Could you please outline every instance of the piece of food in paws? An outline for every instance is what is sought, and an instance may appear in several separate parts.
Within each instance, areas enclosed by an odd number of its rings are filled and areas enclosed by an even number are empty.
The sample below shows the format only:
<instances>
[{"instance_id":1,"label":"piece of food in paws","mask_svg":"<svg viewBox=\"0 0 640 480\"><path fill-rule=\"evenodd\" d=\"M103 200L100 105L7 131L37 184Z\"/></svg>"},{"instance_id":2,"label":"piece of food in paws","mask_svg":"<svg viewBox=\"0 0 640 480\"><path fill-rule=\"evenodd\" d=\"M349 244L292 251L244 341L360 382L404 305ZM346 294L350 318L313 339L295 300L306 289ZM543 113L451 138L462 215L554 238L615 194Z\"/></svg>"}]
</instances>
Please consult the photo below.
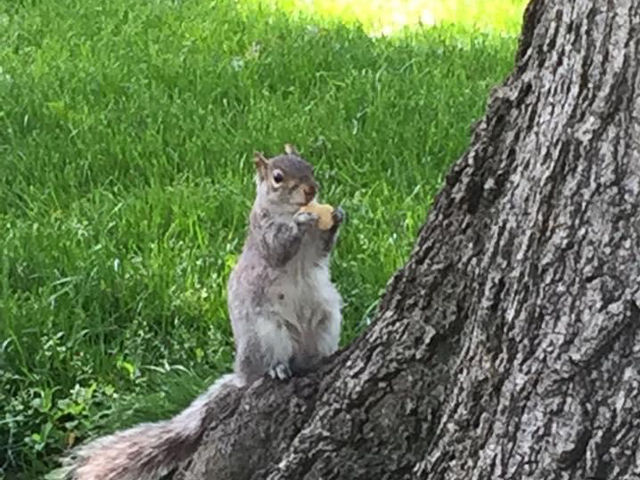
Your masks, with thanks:
<instances>
[{"instance_id":1,"label":"piece of food in paws","mask_svg":"<svg viewBox=\"0 0 640 480\"><path fill-rule=\"evenodd\" d=\"M325 204L321 204L314 202L312 202L304 206L299 210L305 212L310 212L315 214L319 216L318 223L318 228L322 230L326 230L330 229L333 225L333 218L332 216L334 209L331 205Z\"/></svg>"}]
</instances>

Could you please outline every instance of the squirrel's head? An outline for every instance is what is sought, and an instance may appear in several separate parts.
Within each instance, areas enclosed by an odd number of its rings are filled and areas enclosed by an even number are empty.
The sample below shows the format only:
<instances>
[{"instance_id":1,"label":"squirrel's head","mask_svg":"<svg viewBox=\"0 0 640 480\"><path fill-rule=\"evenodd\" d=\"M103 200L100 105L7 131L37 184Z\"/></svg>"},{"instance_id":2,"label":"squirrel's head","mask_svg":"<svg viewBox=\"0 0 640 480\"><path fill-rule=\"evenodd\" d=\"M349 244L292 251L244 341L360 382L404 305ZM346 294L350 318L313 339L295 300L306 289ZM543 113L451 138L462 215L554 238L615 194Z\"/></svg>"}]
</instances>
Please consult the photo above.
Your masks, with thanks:
<instances>
[{"instance_id":1,"label":"squirrel's head","mask_svg":"<svg viewBox=\"0 0 640 480\"><path fill-rule=\"evenodd\" d=\"M257 192L258 200L262 203L267 203L271 209L283 214L293 214L314 199L319 187L314 177L312 166L300 156L293 146L285 145L285 153L269 159L261 153L255 153L254 159L257 171Z\"/></svg>"}]
</instances>

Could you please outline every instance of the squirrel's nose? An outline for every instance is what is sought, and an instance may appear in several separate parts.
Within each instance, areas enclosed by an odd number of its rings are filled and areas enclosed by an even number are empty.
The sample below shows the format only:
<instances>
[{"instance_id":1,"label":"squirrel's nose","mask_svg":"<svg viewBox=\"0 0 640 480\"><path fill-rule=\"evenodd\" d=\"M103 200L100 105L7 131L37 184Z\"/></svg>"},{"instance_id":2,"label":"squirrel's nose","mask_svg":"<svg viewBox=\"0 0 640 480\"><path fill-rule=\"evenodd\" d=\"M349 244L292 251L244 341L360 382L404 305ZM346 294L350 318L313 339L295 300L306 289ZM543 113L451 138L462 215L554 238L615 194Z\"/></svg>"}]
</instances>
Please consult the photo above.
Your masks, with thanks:
<instances>
[{"instance_id":1,"label":"squirrel's nose","mask_svg":"<svg viewBox=\"0 0 640 480\"><path fill-rule=\"evenodd\" d=\"M315 197L316 193L316 187L312 185L309 185L304 188L304 193L306 201L309 202Z\"/></svg>"}]
</instances>

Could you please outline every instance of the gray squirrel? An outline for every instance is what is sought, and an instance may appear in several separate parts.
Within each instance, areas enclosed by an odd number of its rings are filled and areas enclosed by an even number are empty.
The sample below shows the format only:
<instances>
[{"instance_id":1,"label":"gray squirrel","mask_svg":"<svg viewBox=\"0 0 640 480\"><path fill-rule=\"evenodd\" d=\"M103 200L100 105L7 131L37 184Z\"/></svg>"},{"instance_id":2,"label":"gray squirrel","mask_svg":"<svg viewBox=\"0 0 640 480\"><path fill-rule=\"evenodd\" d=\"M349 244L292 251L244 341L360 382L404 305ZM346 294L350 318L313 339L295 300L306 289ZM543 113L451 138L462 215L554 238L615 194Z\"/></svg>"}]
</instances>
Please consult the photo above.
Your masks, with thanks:
<instances>
[{"instance_id":1,"label":"gray squirrel","mask_svg":"<svg viewBox=\"0 0 640 480\"><path fill-rule=\"evenodd\" d=\"M63 477L72 480L156 480L170 472L193 451L215 413L211 410L216 397L223 389L236 388L250 384L266 375L281 380L313 370L317 363L337 350L341 323L341 297L330 278L329 259L344 212L338 207L331 214L332 226L325 230L318 228L318 214L300 210L315 199L318 188L311 165L300 156L293 146L285 145L285 153L268 160L262 153L256 153L257 185L256 197L250 215L249 232L241 255L231 274L228 285L228 304L236 351L234 373L223 376L179 414L166 421L147 423L100 438L76 450L64 462Z\"/></svg>"}]
</instances>

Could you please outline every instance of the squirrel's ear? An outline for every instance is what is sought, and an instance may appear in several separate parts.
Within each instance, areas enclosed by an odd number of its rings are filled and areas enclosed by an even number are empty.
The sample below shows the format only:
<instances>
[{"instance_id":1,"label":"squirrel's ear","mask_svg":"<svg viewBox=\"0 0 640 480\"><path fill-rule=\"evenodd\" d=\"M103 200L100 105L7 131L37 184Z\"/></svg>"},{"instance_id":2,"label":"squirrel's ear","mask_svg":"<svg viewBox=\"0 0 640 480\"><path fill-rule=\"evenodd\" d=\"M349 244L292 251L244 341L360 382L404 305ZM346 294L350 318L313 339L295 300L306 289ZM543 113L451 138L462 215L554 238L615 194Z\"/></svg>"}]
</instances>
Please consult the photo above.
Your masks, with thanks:
<instances>
[{"instance_id":1,"label":"squirrel's ear","mask_svg":"<svg viewBox=\"0 0 640 480\"><path fill-rule=\"evenodd\" d=\"M294 155L299 156L299 153L294 145L287 143L284 147L286 153L290 155Z\"/></svg>"},{"instance_id":2,"label":"squirrel's ear","mask_svg":"<svg viewBox=\"0 0 640 480\"><path fill-rule=\"evenodd\" d=\"M254 152L254 163L261 179L265 179L267 174L267 169L269 161L264 155L263 153L259 152Z\"/></svg>"}]
</instances>

